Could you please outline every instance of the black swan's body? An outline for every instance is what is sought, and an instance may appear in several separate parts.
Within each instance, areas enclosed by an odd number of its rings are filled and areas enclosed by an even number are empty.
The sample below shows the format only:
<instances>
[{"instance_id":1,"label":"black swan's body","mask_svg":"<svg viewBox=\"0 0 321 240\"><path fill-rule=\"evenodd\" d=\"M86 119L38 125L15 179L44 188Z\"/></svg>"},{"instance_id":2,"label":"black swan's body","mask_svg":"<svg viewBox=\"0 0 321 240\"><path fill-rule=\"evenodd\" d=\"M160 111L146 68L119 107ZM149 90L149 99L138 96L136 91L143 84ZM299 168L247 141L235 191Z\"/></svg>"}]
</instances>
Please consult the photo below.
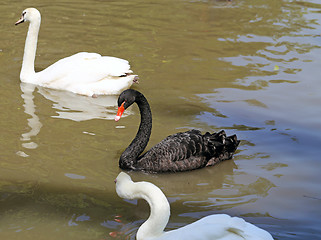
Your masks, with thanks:
<instances>
[{"instance_id":1,"label":"black swan's body","mask_svg":"<svg viewBox=\"0 0 321 240\"><path fill-rule=\"evenodd\" d=\"M239 143L235 135L227 137L223 130L217 133L212 134L208 132L203 135L197 130L192 130L185 132L176 133L167 137L141 156L140 155L147 145L151 134L152 122L152 117L150 107L144 95L135 90L129 89L122 92L118 99L118 112L115 121L119 120L124 110L136 102L140 110L141 118L141 122L136 136L131 143L122 154L119 161L119 168L131 170L141 170L151 172L175 172L191 170L213 165L217 163L231 158Z\"/></svg>"}]
</instances>

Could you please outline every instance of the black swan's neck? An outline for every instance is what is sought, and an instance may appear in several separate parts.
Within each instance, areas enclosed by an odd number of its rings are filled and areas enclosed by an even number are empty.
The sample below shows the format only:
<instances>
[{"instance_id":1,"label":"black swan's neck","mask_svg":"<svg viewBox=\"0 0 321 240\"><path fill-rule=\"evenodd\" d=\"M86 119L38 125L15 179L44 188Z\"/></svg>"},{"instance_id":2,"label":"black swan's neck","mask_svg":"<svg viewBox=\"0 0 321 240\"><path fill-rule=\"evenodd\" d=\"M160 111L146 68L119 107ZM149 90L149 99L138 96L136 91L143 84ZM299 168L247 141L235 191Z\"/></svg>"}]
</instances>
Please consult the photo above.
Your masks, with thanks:
<instances>
[{"instance_id":1,"label":"black swan's neck","mask_svg":"<svg viewBox=\"0 0 321 240\"><path fill-rule=\"evenodd\" d=\"M125 169L135 169L135 166L140 154L143 152L147 145L151 134L152 124L152 116L150 107L148 102L146 98L140 93L136 97L135 101L138 106L140 111L141 119L140 125L137 133L135 137L128 147L125 150L120 157L119 164L120 168Z\"/></svg>"}]
</instances>

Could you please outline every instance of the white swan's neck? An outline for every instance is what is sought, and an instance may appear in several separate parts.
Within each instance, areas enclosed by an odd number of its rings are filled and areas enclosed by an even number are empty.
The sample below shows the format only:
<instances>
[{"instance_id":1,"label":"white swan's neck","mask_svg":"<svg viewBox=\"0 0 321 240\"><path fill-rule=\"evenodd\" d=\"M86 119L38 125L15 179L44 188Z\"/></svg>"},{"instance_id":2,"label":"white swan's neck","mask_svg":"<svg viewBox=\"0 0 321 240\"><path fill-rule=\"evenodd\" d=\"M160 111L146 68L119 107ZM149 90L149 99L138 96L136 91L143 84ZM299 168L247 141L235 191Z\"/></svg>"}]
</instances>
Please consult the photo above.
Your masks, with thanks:
<instances>
[{"instance_id":1,"label":"white swan's neck","mask_svg":"<svg viewBox=\"0 0 321 240\"><path fill-rule=\"evenodd\" d=\"M36 53L37 43L39 30L41 21L41 17L39 15L39 17L30 21L29 27L26 39L24 53L21 71L20 73L20 77L21 81L26 82L30 82L34 83L35 78L34 81L30 80L30 79L34 77L35 73L34 65Z\"/></svg>"},{"instance_id":2,"label":"white swan's neck","mask_svg":"<svg viewBox=\"0 0 321 240\"><path fill-rule=\"evenodd\" d=\"M141 240L161 236L164 232L164 230L168 222L170 215L170 206L166 197L160 189L154 185L150 183L146 182L137 182L139 183L134 183L137 190L137 198L142 198L146 200L150 206L151 213L148 219L142 224L137 233L137 240Z\"/></svg>"}]
</instances>

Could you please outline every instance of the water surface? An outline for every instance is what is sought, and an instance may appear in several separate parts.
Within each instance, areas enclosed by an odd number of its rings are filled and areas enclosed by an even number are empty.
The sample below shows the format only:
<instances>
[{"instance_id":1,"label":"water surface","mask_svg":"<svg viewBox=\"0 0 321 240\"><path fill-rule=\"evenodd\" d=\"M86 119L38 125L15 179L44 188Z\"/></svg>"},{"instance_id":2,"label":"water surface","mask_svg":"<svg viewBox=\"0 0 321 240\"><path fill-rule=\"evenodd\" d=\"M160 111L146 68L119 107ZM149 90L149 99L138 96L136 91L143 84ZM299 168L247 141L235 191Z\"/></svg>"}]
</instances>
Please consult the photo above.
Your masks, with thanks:
<instances>
[{"instance_id":1,"label":"water surface","mask_svg":"<svg viewBox=\"0 0 321 240\"><path fill-rule=\"evenodd\" d=\"M143 202L121 200L115 193L114 179L120 171L118 164L119 156L136 133L139 122L139 112L136 106L127 111L127 115L116 124L113 120L117 96L91 98L20 83L19 76L27 27L26 23L15 27L14 23L26 7L35 6L43 13L36 59L36 71L40 70L60 59L80 51L96 52L129 60L135 73L140 76L140 84L133 87L144 93L150 102L153 114L153 131L148 148L173 133L194 128L204 131L217 131L224 128L228 134L237 134L242 141L234 158L213 167L185 173L152 175L141 173L129 173L135 181L150 181L161 187L171 203L171 218L167 229L176 229L209 214L224 213L242 217L271 233L275 239L321 239L321 210L320 179L321 113L320 107L321 89L320 79L321 53L321 4L316 0L296 1L282 0L184 1L88 1L33 1L15 2L4 0L2 4L0 46L1 118L0 205L0 239L134 239L136 231L149 214L148 206Z\"/></svg>"}]
</instances>

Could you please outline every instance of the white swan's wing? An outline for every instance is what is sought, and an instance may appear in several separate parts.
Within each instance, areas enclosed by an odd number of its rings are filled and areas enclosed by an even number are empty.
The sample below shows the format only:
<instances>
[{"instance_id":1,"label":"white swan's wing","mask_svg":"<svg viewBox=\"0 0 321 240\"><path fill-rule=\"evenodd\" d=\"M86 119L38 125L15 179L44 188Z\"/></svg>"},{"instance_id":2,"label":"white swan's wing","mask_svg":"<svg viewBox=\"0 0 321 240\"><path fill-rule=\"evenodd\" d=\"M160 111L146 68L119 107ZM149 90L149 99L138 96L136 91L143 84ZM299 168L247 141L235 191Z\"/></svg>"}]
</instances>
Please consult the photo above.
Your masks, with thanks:
<instances>
[{"instance_id":1,"label":"white swan's wing","mask_svg":"<svg viewBox=\"0 0 321 240\"><path fill-rule=\"evenodd\" d=\"M215 215L211 215L203 218L191 224L185 226L176 230L170 231L165 233L159 240L164 239L173 239L196 240L204 240L208 239L225 240L273 240L272 236L268 232L253 225L247 222L240 218L235 217L231 217L225 214L219 214Z\"/></svg>"},{"instance_id":2,"label":"white swan's wing","mask_svg":"<svg viewBox=\"0 0 321 240\"><path fill-rule=\"evenodd\" d=\"M105 77L117 77L125 75L132 72L129 64L126 60L114 57L101 56L100 54L94 53L81 52L76 54L69 57L64 58L51 65L47 68L41 72L42 83L46 82L48 84L52 81L56 81L57 79L68 78L73 79L73 81L77 81L79 83L85 83L98 81Z\"/></svg>"},{"instance_id":3,"label":"white swan's wing","mask_svg":"<svg viewBox=\"0 0 321 240\"><path fill-rule=\"evenodd\" d=\"M98 92L101 88L110 88L113 92L118 88L128 87L133 83L129 81L133 79L134 75L126 79L127 75L132 73L129 63L126 60L114 57L101 56L101 54L82 52L60 60L50 66L37 74L39 85L52 88L59 89L70 90L70 91L82 94L82 90L86 96L85 92L90 89L92 93L105 94ZM126 82L120 86L118 86L117 80L122 81Z\"/></svg>"}]
</instances>

